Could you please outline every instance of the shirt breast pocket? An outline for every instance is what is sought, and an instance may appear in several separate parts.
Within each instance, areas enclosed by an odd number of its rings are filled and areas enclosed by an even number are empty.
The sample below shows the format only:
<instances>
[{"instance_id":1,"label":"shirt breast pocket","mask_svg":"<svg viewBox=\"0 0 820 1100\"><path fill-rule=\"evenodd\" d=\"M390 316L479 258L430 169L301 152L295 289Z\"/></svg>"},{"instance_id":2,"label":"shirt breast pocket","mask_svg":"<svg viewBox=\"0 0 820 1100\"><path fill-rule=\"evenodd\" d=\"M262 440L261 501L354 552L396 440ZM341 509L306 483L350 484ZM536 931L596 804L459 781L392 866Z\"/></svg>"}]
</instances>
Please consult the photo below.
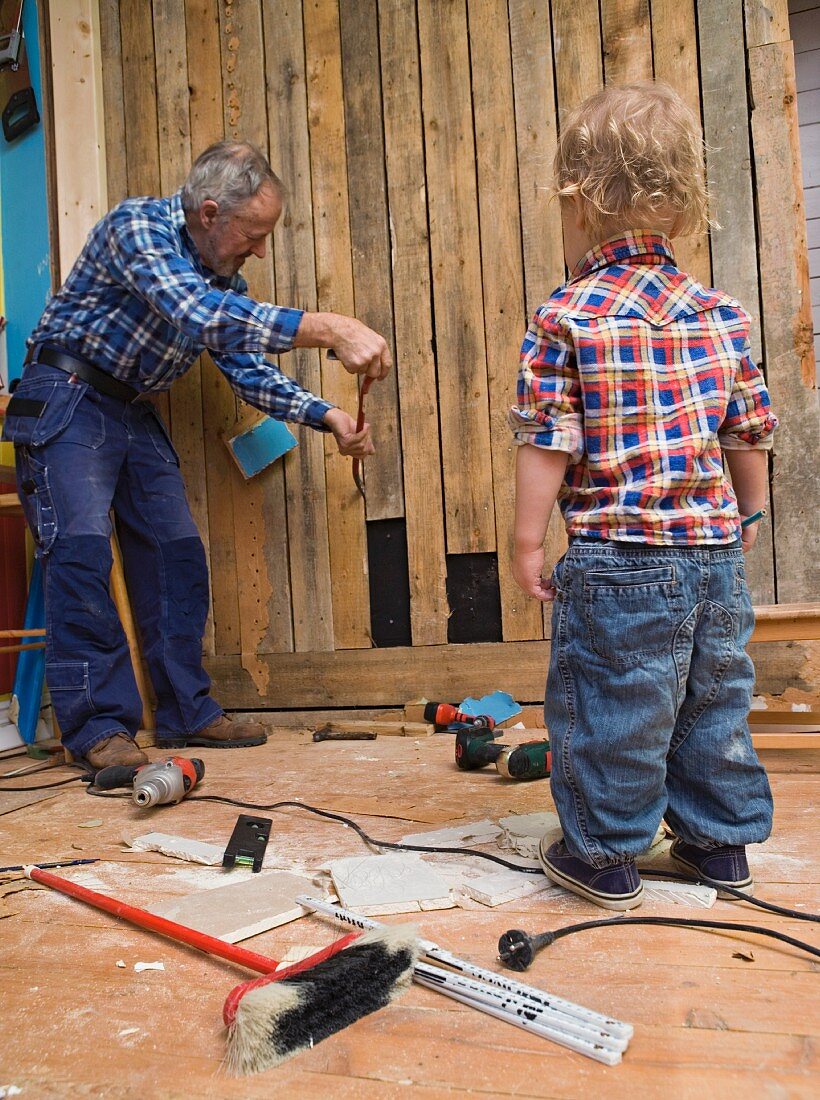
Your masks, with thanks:
<instances>
[{"instance_id":1,"label":"shirt breast pocket","mask_svg":"<svg viewBox=\"0 0 820 1100\"><path fill-rule=\"evenodd\" d=\"M82 400L90 390L86 383L38 380L27 384L23 382L18 386L7 407L3 435L4 441L34 448L41 447L58 439L96 449L105 441L105 430L103 416L91 394L86 402Z\"/></svg>"}]
</instances>

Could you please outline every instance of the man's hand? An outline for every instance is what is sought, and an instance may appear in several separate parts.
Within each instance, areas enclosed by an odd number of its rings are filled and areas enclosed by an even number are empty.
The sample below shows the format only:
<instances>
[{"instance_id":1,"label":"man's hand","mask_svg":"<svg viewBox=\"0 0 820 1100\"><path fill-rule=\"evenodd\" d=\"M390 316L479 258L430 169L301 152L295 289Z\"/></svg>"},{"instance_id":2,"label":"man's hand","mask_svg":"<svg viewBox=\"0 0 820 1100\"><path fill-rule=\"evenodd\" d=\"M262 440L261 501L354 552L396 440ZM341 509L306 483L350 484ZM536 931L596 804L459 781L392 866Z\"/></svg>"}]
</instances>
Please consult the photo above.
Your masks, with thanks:
<instances>
[{"instance_id":1,"label":"man's hand","mask_svg":"<svg viewBox=\"0 0 820 1100\"><path fill-rule=\"evenodd\" d=\"M365 423L361 432L356 433L356 422L354 418L339 408L332 408L325 414L323 421L331 430L335 438L340 454L356 458L361 458L376 453L370 433L370 425Z\"/></svg>"},{"instance_id":2,"label":"man's hand","mask_svg":"<svg viewBox=\"0 0 820 1100\"><path fill-rule=\"evenodd\" d=\"M294 347L331 347L344 368L351 374L362 374L380 380L385 378L392 366L392 361L387 344L383 337L355 318L333 313L304 313L294 340Z\"/></svg>"},{"instance_id":3,"label":"man's hand","mask_svg":"<svg viewBox=\"0 0 820 1100\"><path fill-rule=\"evenodd\" d=\"M545 580L543 576L544 564L544 550L542 546L535 550L528 551L516 549L512 563L512 570L514 578L521 589L529 596L544 602L550 602L554 600L556 595L556 590L550 581Z\"/></svg>"}]
</instances>

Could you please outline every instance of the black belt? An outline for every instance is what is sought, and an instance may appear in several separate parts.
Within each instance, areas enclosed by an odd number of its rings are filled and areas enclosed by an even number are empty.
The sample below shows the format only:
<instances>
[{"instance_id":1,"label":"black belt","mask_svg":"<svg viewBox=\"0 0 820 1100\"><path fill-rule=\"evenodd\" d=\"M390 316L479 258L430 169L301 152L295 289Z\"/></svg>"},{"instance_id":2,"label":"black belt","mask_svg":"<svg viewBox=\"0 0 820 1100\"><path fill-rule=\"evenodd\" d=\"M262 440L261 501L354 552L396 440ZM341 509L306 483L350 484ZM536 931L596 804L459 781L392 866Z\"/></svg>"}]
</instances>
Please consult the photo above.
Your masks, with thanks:
<instances>
[{"instance_id":1,"label":"black belt","mask_svg":"<svg viewBox=\"0 0 820 1100\"><path fill-rule=\"evenodd\" d=\"M42 364L56 368L76 376L101 393L129 403L134 401L141 396L141 392L115 378L84 360L76 357L52 345L39 344L28 351L25 362Z\"/></svg>"}]
</instances>

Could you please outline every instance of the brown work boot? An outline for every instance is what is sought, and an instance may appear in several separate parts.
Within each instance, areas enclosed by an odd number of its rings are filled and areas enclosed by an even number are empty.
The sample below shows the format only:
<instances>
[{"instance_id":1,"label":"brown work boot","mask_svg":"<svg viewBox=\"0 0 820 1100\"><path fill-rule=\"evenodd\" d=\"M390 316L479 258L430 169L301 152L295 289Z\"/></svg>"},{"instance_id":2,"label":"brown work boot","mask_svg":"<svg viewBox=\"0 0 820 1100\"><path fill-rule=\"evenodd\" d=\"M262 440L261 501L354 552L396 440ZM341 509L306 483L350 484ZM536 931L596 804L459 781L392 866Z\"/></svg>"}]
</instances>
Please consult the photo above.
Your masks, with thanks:
<instances>
[{"instance_id":1,"label":"brown work boot","mask_svg":"<svg viewBox=\"0 0 820 1100\"><path fill-rule=\"evenodd\" d=\"M117 732L108 738L99 742L86 752L83 759L88 764L96 771L114 765L137 767L148 763L149 759L139 748L134 740L124 732Z\"/></svg>"},{"instance_id":2,"label":"brown work boot","mask_svg":"<svg viewBox=\"0 0 820 1100\"><path fill-rule=\"evenodd\" d=\"M170 748L199 747L226 748L258 746L266 743L267 735L263 726L259 723L249 719L232 720L228 715L222 714L215 721L195 733L190 734L173 732L157 734L157 746L164 749Z\"/></svg>"}]
</instances>

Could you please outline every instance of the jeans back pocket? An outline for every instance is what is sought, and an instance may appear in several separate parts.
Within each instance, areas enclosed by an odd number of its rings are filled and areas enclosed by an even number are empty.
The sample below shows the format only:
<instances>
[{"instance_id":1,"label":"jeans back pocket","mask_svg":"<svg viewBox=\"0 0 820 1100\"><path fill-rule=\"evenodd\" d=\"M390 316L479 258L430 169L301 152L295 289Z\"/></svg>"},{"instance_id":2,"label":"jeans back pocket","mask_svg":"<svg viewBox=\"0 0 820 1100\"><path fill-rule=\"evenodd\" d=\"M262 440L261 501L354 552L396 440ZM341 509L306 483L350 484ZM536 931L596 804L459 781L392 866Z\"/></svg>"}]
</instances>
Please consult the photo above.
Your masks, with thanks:
<instances>
[{"instance_id":1,"label":"jeans back pocket","mask_svg":"<svg viewBox=\"0 0 820 1100\"><path fill-rule=\"evenodd\" d=\"M681 615L681 595L674 564L653 565L637 563L604 569L585 570L583 576L584 612L591 645L595 653L612 664L630 664L638 657L670 652Z\"/></svg>"}]
</instances>

